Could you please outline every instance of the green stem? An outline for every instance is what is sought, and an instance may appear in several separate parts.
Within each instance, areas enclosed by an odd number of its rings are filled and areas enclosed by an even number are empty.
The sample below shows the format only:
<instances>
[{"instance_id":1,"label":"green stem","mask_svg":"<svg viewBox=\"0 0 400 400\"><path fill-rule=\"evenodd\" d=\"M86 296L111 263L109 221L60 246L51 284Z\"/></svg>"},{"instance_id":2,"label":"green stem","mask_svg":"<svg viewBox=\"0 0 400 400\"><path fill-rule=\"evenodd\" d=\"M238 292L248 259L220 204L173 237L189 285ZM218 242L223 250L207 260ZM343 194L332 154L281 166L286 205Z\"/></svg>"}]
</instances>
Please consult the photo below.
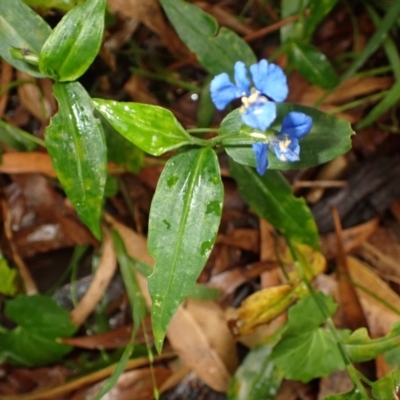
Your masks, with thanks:
<instances>
[{"instance_id":1,"label":"green stem","mask_svg":"<svg viewBox=\"0 0 400 400\"><path fill-rule=\"evenodd\" d=\"M187 90L191 92L199 93L200 91L199 86L195 85L173 78L169 76L162 75L160 76L159 74L148 71L138 68L130 68L130 71L140 76L143 76L151 79L163 81L170 84L180 87Z\"/></svg>"},{"instance_id":2,"label":"green stem","mask_svg":"<svg viewBox=\"0 0 400 400\"><path fill-rule=\"evenodd\" d=\"M318 301L315 291L307 277L303 271L302 264L298 257L295 249L290 239L286 238L297 272L311 294L317 306L326 320L327 325L332 337L336 344L344 362L350 378L359 391L362 397L366 400L370 399L359 377L359 372L354 367L350 359L344 346L341 342L337 333L337 330L325 305Z\"/></svg>"},{"instance_id":3,"label":"green stem","mask_svg":"<svg viewBox=\"0 0 400 400\"><path fill-rule=\"evenodd\" d=\"M187 132L192 133L190 134L203 133L213 132L218 133L219 131L219 129L217 128L190 128L192 129L187 129Z\"/></svg>"},{"instance_id":4,"label":"green stem","mask_svg":"<svg viewBox=\"0 0 400 400\"><path fill-rule=\"evenodd\" d=\"M369 96L364 97L360 99L353 101L330 110L327 114L336 114L347 110L353 108L357 107L364 104L368 102L377 100L386 95L389 91L390 90L386 90L378 93L375 93Z\"/></svg>"}]
</instances>

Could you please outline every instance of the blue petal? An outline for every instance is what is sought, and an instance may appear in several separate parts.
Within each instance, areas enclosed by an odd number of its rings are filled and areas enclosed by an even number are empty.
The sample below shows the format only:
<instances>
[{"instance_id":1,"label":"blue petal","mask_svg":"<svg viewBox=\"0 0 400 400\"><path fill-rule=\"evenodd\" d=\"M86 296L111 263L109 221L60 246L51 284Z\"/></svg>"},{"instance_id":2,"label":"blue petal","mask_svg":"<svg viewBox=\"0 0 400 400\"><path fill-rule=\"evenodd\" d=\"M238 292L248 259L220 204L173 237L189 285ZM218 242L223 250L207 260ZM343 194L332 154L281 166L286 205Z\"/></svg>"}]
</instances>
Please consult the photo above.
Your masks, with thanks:
<instances>
[{"instance_id":1,"label":"blue petal","mask_svg":"<svg viewBox=\"0 0 400 400\"><path fill-rule=\"evenodd\" d=\"M252 146L256 159L257 166L256 168L259 175L264 175L265 172L268 166L268 144L260 142L256 142L252 144Z\"/></svg>"},{"instance_id":2,"label":"blue petal","mask_svg":"<svg viewBox=\"0 0 400 400\"><path fill-rule=\"evenodd\" d=\"M257 63L250 66L250 70L252 78L255 88L259 91L264 94L266 94L263 89L265 89L265 82L267 78L268 72L268 63L264 58Z\"/></svg>"},{"instance_id":3,"label":"blue petal","mask_svg":"<svg viewBox=\"0 0 400 400\"><path fill-rule=\"evenodd\" d=\"M286 162L286 161L291 162L299 161L300 148L298 140L295 138L291 139L289 144L286 143L290 140L277 140L273 142L273 147L277 158L281 161Z\"/></svg>"},{"instance_id":4,"label":"blue petal","mask_svg":"<svg viewBox=\"0 0 400 400\"><path fill-rule=\"evenodd\" d=\"M235 63L234 70L235 81L238 89L241 90L241 96L248 95L250 94L250 81L248 78L247 73L247 69L244 63L240 61L239 61Z\"/></svg>"},{"instance_id":5,"label":"blue petal","mask_svg":"<svg viewBox=\"0 0 400 400\"><path fill-rule=\"evenodd\" d=\"M241 90L235 85L231 82L229 76L225 73L221 73L213 78L210 84L210 88L211 96L213 102L217 109L222 110L226 107L228 103L237 98L241 97Z\"/></svg>"},{"instance_id":6,"label":"blue petal","mask_svg":"<svg viewBox=\"0 0 400 400\"><path fill-rule=\"evenodd\" d=\"M286 76L283 70L278 65L274 64L268 64L266 60L262 60L257 64L255 64L250 67L250 70L252 74L253 81L255 85L256 89L274 101L278 102L282 102L287 98L288 92L288 88Z\"/></svg>"},{"instance_id":7,"label":"blue petal","mask_svg":"<svg viewBox=\"0 0 400 400\"><path fill-rule=\"evenodd\" d=\"M276 107L275 103L266 101L266 102L259 101L259 102L253 104L243 113L241 117L243 122L247 125L253 128L258 130L265 131L272 123L276 117Z\"/></svg>"},{"instance_id":8,"label":"blue petal","mask_svg":"<svg viewBox=\"0 0 400 400\"><path fill-rule=\"evenodd\" d=\"M299 112L290 112L283 120L281 129L280 134L286 134L291 138L295 138L299 139L308 134L312 127L313 121L311 117L303 113Z\"/></svg>"}]
</instances>

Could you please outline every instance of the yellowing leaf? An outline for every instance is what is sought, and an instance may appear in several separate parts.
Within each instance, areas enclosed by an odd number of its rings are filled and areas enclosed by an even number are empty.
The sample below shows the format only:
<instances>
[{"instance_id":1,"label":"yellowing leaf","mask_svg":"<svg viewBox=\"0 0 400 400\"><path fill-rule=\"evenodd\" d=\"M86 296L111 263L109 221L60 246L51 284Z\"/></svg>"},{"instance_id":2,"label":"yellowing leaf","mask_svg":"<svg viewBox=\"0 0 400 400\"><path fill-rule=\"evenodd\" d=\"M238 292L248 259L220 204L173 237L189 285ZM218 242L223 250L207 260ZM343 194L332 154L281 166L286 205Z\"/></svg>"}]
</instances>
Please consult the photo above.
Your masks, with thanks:
<instances>
[{"instance_id":1,"label":"yellowing leaf","mask_svg":"<svg viewBox=\"0 0 400 400\"><path fill-rule=\"evenodd\" d=\"M294 245L298 257L301 264L304 269L304 273L306 277L310 280L324 271L326 267L326 260L323 254L307 245L296 243ZM290 264L294 262L289 249L288 248L282 260L285 263ZM299 280L298 273L295 271L288 275L291 282Z\"/></svg>"},{"instance_id":2,"label":"yellowing leaf","mask_svg":"<svg viewBox=\"0 0 400 400\"><path fill-rule=\"evenodd\" d=\"M270 322L272 320L284 312L297 298L295 288L289 285L282 285L282 286L267 288L259 291L253 294L243 301L240 308L238 310L238 319L236 323L237 331L238 335L245 335L251 333L256 326Z\"/></svg>"}]
</instances>

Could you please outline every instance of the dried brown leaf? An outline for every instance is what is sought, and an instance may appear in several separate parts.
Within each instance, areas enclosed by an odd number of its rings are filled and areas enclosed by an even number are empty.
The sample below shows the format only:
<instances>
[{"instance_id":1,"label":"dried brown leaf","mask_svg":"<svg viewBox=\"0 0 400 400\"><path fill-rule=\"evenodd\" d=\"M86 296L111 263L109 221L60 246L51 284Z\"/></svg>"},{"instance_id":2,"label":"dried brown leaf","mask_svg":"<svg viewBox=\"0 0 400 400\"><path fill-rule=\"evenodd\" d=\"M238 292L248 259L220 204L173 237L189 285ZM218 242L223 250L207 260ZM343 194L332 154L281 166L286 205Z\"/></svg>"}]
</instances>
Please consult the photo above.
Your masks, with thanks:
<instances>
[{"instance_id":1,"label":"dried brown leaf","mask_svg":"<svg viewBox=\"0 0 400 400\"><path fill-rule=\"evenodd\" d=\"M46 175L51 177L55 177L56 175L51 162L49 155L45 153L33 152L13 152L11 153L6 153L2 155L2 163L0 166L0 173L18 174L23 173L42 173Z\"/></svg>"},{"instance_id":2,"label":"dried brown leaf","mask_svg":"<svg viewBox=\"0 0 400 400\"><path fill-rule=\"evenodd\" d=\"M36 118L42 122L46 122L50 117L53 113L54 110L52 109L51 105L45 97L44 97L38 80L18 70L17 75L18 79L24 82L24 83L18 86L18 93L21 104Z\"/></svg>"},{"instance_id":3,"label":"dried brown leaf","mask_svg":"<svg viewBox=\"0 0 400 400\"><path fill-rule=\"evenodd\" d=\"M9 83L10 85L13 75L13 70L12 66L5 61L4 60L1 62L0 79L0 88L5 88ZM9 96L9 93L10 92L6 91L0 95L0 118L3 117L6 107Z\"/></svg>"},{"instance_id":4,"label":"dried brown leaf","mask_svg":"<svg viewBox=\"0 0 400 400\"><path fill-rule=\"evenodd\" d=\"M188 300L180 306L171 321L167 331L167 337L179 356L205 383L215 390L220 391L227 390L231 376L230 374L235 368L237 364L236 347L231 333L228 328L221 308L215 302L198 302L194 300ZM117 221L109 215L106 215L106 219L119 234L124 242L126 248L129 255L149 265L154 265L154 259L148 254L146 239L132 230ZM147 286L147 281L138 274L138 280L147 303L150 307L151 302Z\"/></svg>"},{"instance_id":5,"label":"dried brown leaf","mask_svg":"<svg viewBox=\"0 0 400 400\"><path fill-rule=\"evenodd\" d=\"M99 264L89 288L70 315L72 323L77 326L81 325L93 311L110 283L117 269L117 260L111 236L107 228L103 228L103 248Z\"/></svg>"},{"instance_id":6,"label":"dried brown leaf","mask_svg":"<svg viewBox=\"0 0 400 400\"><path fill-rule=\"evenodd\" d=\"M166 21L161 8L157 0L108 0L109 8L111 12L119 14L126 18L133 18L140 21L159 36L161 40L166 47L172 54L177 56L188 55L189 53L187 49L182 43L174 31Z\"/></svg>"},{"instance_id":7,"label":"dried brown leaf","mask_svg":"<svg viewBox=\"0 0 400 400\"><path fill-rule=\"evenodd\" d=\"M344 249L346 253L348 253L362 244L375 230L379 224L379 218L375 218L367 222L354 227L343 230L342 235L343 239ZM336 236L333 232L328 234L322 235L320 236L323 252L326 258L329 260L334 258L336 254L337 248L337 241Z\"/></svg>"},{"instance_id":8,"label":"dried brown leaf","mask_svg":"<svg viewBox=\"0 0 400 400\"><path fill-rule=\"evenodd\" d=\"M377 275L363 263L355 258L351 257L347 257L347 262L351 279L356 286L356 290L359 297L367 319L370 333L372 337L379 337L388 334L392 327L393 323L400 320L400 297Z\"/></svg>"}]
</instances>

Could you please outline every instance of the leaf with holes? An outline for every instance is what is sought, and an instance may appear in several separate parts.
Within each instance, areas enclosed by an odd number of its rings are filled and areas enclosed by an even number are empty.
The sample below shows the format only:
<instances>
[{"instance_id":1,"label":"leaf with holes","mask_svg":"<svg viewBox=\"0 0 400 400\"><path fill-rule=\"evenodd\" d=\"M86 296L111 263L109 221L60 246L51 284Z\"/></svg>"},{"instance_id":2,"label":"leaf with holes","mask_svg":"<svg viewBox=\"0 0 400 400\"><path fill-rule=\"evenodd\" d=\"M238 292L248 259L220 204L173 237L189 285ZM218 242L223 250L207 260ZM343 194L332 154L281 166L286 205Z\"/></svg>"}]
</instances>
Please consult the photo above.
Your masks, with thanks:
<instances>
[{"instance_id":1,"label":"leaf with holes","mask_svg":"<svg viewBox=\"0 0 400 400\"><path fill-rule=\"evenodd\" d=\"M154 272L148 279L150 293L152 300L152 320L156 349L161 350L167 327L173 315L183 300L191 291L195 282L206 262L215 242L222 212L223 189L218 162L215 152L210 148L200 148L184 149L169 159L159 180L150 211L148 245L149 251L156 261Z\"/></svg>"}]
</instances>

